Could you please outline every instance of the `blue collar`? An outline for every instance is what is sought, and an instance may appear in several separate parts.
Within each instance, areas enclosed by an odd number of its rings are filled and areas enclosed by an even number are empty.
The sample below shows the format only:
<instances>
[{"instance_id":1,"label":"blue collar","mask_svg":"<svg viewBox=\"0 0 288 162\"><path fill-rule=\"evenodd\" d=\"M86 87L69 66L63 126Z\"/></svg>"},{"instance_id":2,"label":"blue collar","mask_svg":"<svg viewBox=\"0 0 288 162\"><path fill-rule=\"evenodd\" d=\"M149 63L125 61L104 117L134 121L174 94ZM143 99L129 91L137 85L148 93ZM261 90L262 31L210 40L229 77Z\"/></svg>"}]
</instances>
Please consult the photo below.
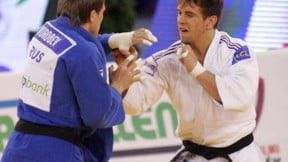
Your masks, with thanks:
<instances>
[{"instance_id":1,"label":"blue collar","mask_svg":"<svg viewBox=\"0 0 288 162\"><path fill-rule=\"evenodd\" d=\"M70 18L69 18L65 16L61 16L56 19L56 22L62 25L66 28L70 28L75 31L77 32L87 40L98 44L99 42L99 41L96 36L91 33L85 29L81 26L78 25L72 26L70 22Z\"/></svg>"}]
</instances>

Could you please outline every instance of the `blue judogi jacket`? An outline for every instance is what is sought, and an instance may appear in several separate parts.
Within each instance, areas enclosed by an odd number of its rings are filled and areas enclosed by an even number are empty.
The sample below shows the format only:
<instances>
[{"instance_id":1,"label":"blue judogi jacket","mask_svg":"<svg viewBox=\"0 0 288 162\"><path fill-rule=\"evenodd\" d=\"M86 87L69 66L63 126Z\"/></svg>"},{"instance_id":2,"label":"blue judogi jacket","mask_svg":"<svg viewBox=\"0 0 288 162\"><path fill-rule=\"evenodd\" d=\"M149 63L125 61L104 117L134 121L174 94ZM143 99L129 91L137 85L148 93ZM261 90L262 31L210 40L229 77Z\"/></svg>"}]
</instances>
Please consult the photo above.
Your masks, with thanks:
<instances>
[{"instance_id":1,"label":"blue judogi jacket","mask_svg":"<svg viewBox=\"0 0 288 162\"><path fill-rule=\"evenodd\" d=\"M108 34L96 37L80 26L71 26L69 18L65 17L58 17L58 18L44 24L30 42L27 55L26 65L24 70L19 102L18 109L18 116L22 119L37 123L63 127L70 127L79 129L83 135L83 147L80 149L76 146L66 141L54 137L25 134L14 131L11 136L3 155L2 162L8 159L18 161L65 162L83 161L84 156L91 161L96 162L107 162L112 152L113 140L113 135L112 126L123 122L125 117L121 94L114 88L107 84L106 59L105 51L109 50L108 39L110 35Z\"/></svg>"}]
</instances>

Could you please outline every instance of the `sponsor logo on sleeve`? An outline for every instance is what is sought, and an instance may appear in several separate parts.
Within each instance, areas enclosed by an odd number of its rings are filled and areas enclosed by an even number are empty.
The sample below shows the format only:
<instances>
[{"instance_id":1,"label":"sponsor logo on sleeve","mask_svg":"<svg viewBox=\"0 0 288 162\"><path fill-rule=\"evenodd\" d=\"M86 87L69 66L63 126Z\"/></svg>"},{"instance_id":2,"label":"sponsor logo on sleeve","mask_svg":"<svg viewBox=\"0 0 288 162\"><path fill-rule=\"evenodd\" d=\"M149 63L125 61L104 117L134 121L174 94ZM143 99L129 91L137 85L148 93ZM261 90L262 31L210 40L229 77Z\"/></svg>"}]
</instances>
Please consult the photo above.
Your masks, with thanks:
<instances>
[{"instance_id":1,"label":"sponsor logo on sleeve","mask_svg":"<svg viewBox=\"0 0 288 162\"><path fill-rule=\"evenodd\" d=\"M232 64L234 64L242 60L248 59L251 58L248 47L246 46L244 46L242 47L235 52L234 55L233 59Z\"/></svg>"}]
</instances>

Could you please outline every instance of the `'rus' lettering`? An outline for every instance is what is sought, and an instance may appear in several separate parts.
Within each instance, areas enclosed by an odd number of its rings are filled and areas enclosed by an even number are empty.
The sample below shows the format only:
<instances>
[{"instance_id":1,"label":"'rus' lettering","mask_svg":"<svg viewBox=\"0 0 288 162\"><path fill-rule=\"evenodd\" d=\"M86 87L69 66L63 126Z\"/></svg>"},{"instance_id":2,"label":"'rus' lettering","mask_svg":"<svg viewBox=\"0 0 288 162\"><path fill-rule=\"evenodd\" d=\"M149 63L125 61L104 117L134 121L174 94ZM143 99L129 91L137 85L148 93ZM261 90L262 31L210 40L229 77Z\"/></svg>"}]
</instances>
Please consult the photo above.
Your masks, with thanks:
<instances>
[{"instance_id":1,"label":"'rus' lettering","mask_svg":"<svg viewBox=\"0 0 288 162\"><path fill-rule=\"evenodd\" d=\"M30 51L29 54L30 58L33 60L34 60L39 63L45 55L44 53L39 50L34 46L33 46Z\"/></svg>"}]
</instances>

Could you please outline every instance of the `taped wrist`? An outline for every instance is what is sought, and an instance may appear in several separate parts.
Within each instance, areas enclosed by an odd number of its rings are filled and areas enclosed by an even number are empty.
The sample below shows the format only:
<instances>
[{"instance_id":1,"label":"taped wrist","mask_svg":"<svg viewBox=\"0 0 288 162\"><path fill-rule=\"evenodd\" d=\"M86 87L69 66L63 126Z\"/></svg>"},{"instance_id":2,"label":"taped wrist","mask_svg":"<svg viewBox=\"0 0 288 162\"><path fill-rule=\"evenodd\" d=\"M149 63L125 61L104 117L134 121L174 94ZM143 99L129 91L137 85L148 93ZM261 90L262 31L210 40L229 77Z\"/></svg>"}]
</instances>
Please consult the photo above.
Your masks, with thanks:
<instances>
[{"instance_id":1,"label":"taped wrist","mask_svg":"<svg viewBox=\"0 0 288 162\"><path fill-rule=\"evenodd\" d=\"M204 67L203 69L203 67L198 61L195 66L190 73L194 78L196 78L201 74L206 71Z\"/></svg>"},{"instance_id":2,"label":"taped wrist","mask_svg":"<svg viewBox=\"0 0 288 162\"><path fill-rule=\"evenodd\" d=\"M133 31L131 32L117 33L110 36L109 41L108 39L108 43L111 49L119 48L120 49L129 49L129 48L132 44L132 39L134 31L133 33Z\"/></svg>"}]
</instances>

